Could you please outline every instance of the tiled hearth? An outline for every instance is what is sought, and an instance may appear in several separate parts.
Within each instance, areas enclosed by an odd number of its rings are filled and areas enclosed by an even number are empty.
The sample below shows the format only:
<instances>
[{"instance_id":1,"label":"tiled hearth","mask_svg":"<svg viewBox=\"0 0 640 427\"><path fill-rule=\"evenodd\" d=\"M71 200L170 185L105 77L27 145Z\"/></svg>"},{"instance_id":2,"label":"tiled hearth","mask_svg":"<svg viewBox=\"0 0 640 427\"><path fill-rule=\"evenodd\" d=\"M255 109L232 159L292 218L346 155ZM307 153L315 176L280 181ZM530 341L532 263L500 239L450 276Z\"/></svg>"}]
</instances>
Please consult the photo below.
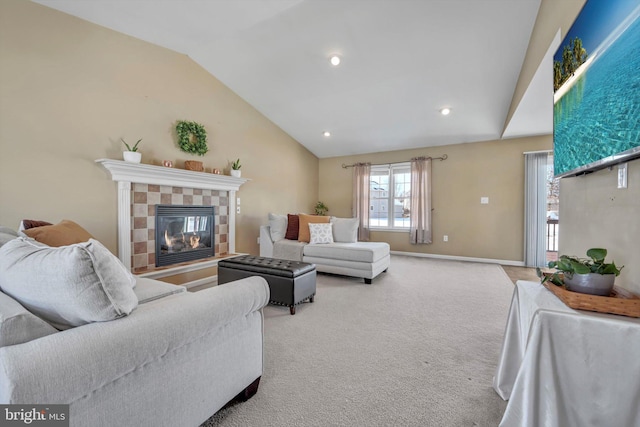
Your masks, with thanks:
<instances>
[{"instance_id":1,"label":"tiled hearth","mask_svg":"<svg viewBox=\"0 0 640 427\"><path fill-rule=\"evenodd\" d=\"M146 271L155 267L155 205L159 204L168 205L215 206L215 254L220 256L228 254L228 214L229 200L227 191L188 188L135 183L132 187L132 227L131 234L132 268L134 273Z\"/></svg>"},{"instance_id":2,"label":"tiled hearth","mask_svg":"<svg viewBox=\"0 0 640 427\"><path fill-rule=\"evenodd\" d=\"M215 254L224 256L235 252L235 228L236 192L248 179L201 172L197 172L151 165L130 163L118 160L100 159L95 161L102 165L110 173L112 181L118 181L118 256L123 263L137 273L155 267L155 204L215 206Z\"/></svg>"}]
</instances>

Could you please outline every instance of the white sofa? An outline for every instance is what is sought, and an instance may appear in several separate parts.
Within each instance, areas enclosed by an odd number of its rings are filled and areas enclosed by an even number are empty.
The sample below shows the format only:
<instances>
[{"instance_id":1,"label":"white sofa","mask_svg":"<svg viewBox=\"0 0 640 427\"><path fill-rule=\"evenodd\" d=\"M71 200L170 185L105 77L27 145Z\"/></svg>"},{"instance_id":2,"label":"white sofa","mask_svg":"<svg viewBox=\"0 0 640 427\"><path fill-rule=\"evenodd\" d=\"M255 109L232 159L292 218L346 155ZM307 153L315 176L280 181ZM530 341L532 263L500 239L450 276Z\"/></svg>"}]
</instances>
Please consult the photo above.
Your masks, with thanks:
<instances>
[{"instance_id":1,"label":"white sofa","mask_svg":"<svg viewBox=\"0 0 640 427\"><path fill-rule=\"evenodd\" d=\"M281 230L274 231L272 227L280 227L270 214L270 224L260 226L260 256L306 262L315 264L317 271L354 277L363 278L366 284L371 284L373 279L390 267L390 248L387 242L359 242L355 237L346 239L338 239L334 243L315 244L285 239ZM338 218L332 218L332 224L338 224L333 222L343 220ZM354 230L348 231L348 234L357 232L357 226ZM338 229L339 224L334 229Z\"/></svg>"},{"instance_id":2,"label":"white sofa","mask_svg":"<svg viewBox=\"0 0 640 427\"><path fill-rule=\"evenodd\" d=\"M91 322L60 331L4 292L0 292L0 404L70 404L70 425L78 427L105 426L188 426L196 427L235 397L249 398L256 390L263 371L263 322L262 309L269 301L269 289L265 280L259 277L252 277L193 293L187 292L185 288L149 279L135 278L135 306L128 315L120 315L115 320ZM1 259L11 257L12 236L4 227L0 234L0 264L1 273L10 270L0 281L9 290L6 278L14 273Z\"/></svg>"}]
</instances>

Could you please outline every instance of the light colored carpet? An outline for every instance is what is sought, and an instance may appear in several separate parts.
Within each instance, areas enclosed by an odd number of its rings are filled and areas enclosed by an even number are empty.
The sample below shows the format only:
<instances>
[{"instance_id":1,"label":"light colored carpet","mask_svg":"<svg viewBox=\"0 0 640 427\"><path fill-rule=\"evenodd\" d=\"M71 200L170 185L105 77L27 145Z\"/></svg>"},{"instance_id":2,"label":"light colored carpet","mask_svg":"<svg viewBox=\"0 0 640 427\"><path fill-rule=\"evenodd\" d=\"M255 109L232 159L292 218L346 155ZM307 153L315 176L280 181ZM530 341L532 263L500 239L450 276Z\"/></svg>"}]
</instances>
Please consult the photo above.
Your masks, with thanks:
<instances>
[{"instance_id":1,"label":"light colored carpet","mask_svg":"<svg viewBox=\"0 0 640 427\"><path fill-rule=\"evenodd\" d=\"M206 426L465 426L497 426L507 405L491 388L493 374L497 363L513 287L503 269L496 265L393 256L390 269L367 286L360 280L318 273L316 302L300 305L292 317L286 307L269 306L265 308L265 370L257 394L249 401L228 406L207 420Z\"/></svg>"}]
</instances>

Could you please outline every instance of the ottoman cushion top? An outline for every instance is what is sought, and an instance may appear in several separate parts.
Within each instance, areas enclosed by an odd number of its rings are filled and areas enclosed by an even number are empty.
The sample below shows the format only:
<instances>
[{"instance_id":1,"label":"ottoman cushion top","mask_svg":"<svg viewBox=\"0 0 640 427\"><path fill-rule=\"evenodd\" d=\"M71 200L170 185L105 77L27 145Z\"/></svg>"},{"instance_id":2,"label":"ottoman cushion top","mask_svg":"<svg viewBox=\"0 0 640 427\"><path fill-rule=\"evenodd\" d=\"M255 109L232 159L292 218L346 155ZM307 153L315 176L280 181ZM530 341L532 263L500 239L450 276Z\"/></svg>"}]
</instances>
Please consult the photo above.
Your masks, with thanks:
<instances>
[{"instance_id":1,"label":"ottoman cushion top","mask_svg":"<svg viewBox=\"0 0 640 427\"><path fill-rule=\"evenodd\" d=\"M296 277L311 271L315 270L315 264L294 261L247 255L222 260L217 264L220 267L235 269L245 271L254 272L260 274L268 274L286 277Z\"/></svg>"}]
</instances>

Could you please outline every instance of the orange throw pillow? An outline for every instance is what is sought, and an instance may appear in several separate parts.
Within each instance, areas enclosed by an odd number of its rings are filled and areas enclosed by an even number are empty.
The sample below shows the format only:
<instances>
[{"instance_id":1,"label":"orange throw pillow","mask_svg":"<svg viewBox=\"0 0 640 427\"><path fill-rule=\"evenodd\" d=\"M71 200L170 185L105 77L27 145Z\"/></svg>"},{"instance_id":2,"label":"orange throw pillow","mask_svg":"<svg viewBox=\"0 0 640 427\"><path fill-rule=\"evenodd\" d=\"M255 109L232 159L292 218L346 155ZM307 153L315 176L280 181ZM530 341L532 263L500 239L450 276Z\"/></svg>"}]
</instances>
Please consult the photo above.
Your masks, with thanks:
<instances>
[{"instance_id":1,"label":"orange throw pillow","mask_svg":"<svg viewBox=\"0 0 640 427\"><path fill-rule=\"evenodd\" d=\"M301 242L310 242L310 234L309 223L330 223L330 217L328 216L309 215L305 214L299 214L299 231L298 240Z\"/></svg>"},{"instance_id":2,"label":"orange throw pillow","mask_svg":"<svg viewBox=\"0 0 640 427\"><path fill-rule=\"evenodd\" d=\"M68 220L64 220L57 224L27 229L22 232L28 236L43 244L54 247L67 246L72 244L85 242L92 238L92 235L75 222Z\"/></svg>"}]
</instances>

